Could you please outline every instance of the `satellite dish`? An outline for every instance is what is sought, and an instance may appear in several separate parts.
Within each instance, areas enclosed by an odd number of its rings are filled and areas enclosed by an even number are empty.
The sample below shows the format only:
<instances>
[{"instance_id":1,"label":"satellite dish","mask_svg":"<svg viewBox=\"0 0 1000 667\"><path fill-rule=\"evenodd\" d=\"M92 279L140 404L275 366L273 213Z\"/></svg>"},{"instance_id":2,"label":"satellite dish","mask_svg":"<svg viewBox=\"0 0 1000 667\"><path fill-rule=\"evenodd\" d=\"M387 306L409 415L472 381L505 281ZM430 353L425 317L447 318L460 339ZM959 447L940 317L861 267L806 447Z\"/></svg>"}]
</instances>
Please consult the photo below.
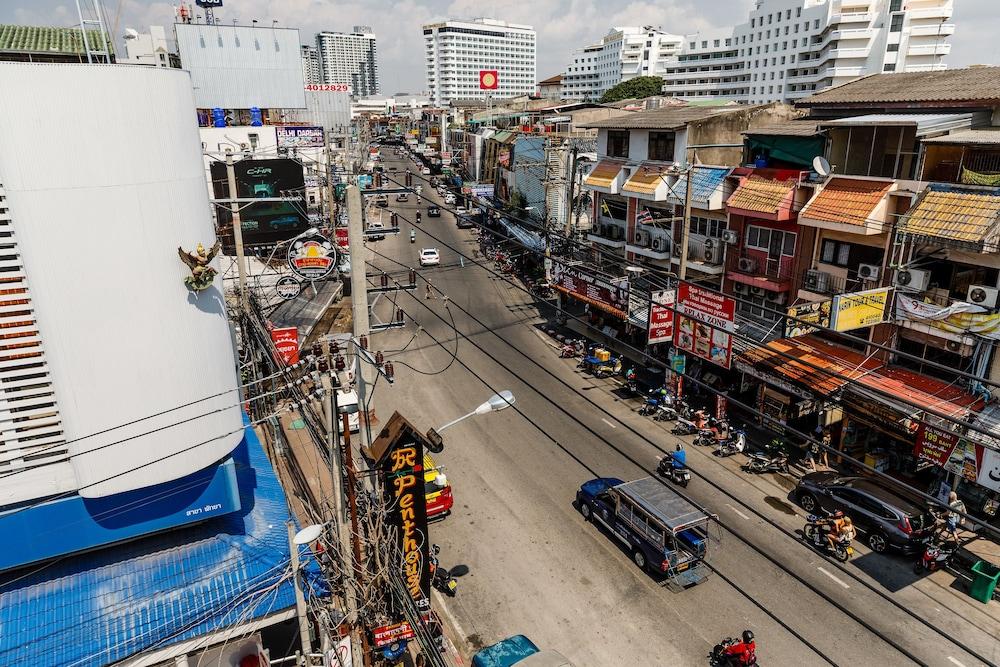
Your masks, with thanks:
<instances>
[{"instance_id":1,"label":"satellite dish","mask_svg":"<svg viewBox=\"0 0 1000 667\"><path fill-rule=\"evenodd\" d=\"M828 176L831 172L831 167L827 159L822 156L816 156L811 163L814 171L821 176Z\"/></svg>"},{"instance_id":2,"label":"satellite dish","mask_svg":"<svg viewBox=\"0 0 1000 667\"><path fill-rule=\"evenodd\" d=\"M124 36L124 39L128 40L129 39L135 39L140 35L135 29L131 28L126 28Z\"/></svg>"}]
</instances>

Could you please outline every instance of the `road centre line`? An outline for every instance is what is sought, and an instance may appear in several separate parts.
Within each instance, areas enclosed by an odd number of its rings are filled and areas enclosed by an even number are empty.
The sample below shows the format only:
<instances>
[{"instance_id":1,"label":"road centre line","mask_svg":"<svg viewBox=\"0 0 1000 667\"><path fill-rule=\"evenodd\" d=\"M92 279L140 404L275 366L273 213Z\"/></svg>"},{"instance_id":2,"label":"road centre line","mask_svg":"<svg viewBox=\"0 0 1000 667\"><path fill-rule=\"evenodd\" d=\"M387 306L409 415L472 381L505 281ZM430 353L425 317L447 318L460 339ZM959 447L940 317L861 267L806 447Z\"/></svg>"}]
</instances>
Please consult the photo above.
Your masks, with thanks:
<instances>
[{"instance_id":1,"label":"road centre line","mask_svg":"<svg viewBox=\"0 0 1000 667\"><path fill-rule=\"evenodd\" d=\"M952 663L958 666L959 667L966 667L963 663L951 656L947 656L947 659Z\"/></svg>"},{"instance_id":2,"label":"road centre line","mask_svg":"<svg viewBox=\"0 0 1000 667\"><path fill-rule=\"evenodd\" d=\"M610 421L604 418L601 418L601 422L602 421L613 428L617 428L617 426Z\"/></svg>"},{"instance_id":3,"label":"road centre line","mask_svg":"<svg viewBox=\"0 0 1000 667\"><path fill-rule=\"evenodd\" d=\"M826 570L822 567L817 567L818 570L841 586L846 589L850 589L850 586L831 573Z\"/></svg>"},{"instance_id":4,"label":"road centre line","mask_svg":"<svg viewBox=\"0 0 1000 667\"><path fill-rule=\"evenodd\" d=\"M745 520L749 520L752 518L745 514L732 505L726 502L726 506L730 508L732 511Z\"/></svg>"}]
</instances>

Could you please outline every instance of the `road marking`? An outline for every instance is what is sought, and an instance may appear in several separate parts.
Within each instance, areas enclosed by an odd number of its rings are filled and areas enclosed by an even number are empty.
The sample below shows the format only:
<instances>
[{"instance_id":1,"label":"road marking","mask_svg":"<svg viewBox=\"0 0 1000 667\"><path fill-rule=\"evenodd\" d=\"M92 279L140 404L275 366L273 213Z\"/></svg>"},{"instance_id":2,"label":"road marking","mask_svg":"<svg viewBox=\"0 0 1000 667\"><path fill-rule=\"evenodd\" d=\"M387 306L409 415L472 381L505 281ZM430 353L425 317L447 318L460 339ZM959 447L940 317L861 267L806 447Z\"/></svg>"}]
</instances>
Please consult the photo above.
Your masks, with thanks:
<instances>
[{"instance_id":1,"label":"road marking","mask_svg":"<svg viewBox=\"0 0 1000 667\"><path fill-rule=\"evenodd\" d=\"M850 586L826 570L822 567L817 567L818 570L841 586L846 589L850 589Z\"/></svg>"},{"instance_id":2,"label":"road marking","mask_svg":"<svg viewBox=\"0 0 1000 667\"><path fill-rule=\"evenodd\" d=\"M438 599L439 603L436 608L442 611L453 626L463 642L467 642L467 635L454 614L449 609L447 605L445 604L446 600L443 595L434 590L434 594Z\"/></svg>"},{"instance_id":3,"label":"road marking","mask_svg":"<svg viewBox=\"0 0 1000 667\"><path fill-rule=\"evenodd\" d=\"M602 421L613 428L618 428L613 423L608 420L604 418L601 418Z\"/></svg>"},{"instance_id":4,"label":"road marking","mask_svg":"<svg viewBox=\"0 0 1000 667\"><path fill-rule=\"evenodd\" d=\"M730 508L734 512L745 520L750 520L751 517L743 513L732 505L727 503L726 502L726 506Z\"/></svg>"},{"instance_id":5,"label":"road marking","mask_svg":"<svg viewBox=\"0 0 1000 667\"><path fill-rule=\"evenodd\" d=\"M952 663L960 667L966 667L963 663L951 656L947 656L947 659Z\"/></svg>"}]
</instances>

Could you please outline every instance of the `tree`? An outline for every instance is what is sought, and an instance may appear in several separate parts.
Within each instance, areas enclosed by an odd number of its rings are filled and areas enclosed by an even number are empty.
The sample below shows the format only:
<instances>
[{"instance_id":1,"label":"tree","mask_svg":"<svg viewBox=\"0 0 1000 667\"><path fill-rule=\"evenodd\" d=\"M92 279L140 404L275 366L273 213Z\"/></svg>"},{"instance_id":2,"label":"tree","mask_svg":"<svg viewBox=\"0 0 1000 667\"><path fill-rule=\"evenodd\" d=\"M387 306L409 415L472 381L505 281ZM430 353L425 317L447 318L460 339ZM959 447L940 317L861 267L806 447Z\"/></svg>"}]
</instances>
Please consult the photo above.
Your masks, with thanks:
<instances>
[{"instance_id":1,"label":"tree","mask_svg":"<svg viewBox=\"0 0 1000 667\"><path fill-rule=\"evenodd\" d=\"M600 99L600 103L607 103L634 98L639 99L661 94L663 85L663 78L654 76L641 76L623 82L607 90Z\"/></svg>"}]
</instances>

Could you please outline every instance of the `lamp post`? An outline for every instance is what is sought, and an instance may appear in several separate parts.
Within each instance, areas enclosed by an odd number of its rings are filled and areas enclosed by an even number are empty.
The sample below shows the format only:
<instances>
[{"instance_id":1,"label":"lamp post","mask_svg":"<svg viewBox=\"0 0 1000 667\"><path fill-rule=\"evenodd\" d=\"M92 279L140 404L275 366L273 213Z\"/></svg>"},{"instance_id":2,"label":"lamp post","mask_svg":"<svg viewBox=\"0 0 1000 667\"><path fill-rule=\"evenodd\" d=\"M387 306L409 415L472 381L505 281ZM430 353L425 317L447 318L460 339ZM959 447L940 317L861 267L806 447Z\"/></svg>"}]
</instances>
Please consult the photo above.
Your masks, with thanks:
<instances>
[{"instance_id":1,"label":"lamp post","mask_svg":"<svg viewBox=\"0 0 1000 667\"><path fill-rule=\"evenodd\" d=\"M478 416L501 411L514 404L515 398L511 390L505 390L493 395L474 410L435 429L430 429L426 435L431 444L433 453L440 452L443 448L440 432L473 416Z\"/></svg>"}]
</instances>

